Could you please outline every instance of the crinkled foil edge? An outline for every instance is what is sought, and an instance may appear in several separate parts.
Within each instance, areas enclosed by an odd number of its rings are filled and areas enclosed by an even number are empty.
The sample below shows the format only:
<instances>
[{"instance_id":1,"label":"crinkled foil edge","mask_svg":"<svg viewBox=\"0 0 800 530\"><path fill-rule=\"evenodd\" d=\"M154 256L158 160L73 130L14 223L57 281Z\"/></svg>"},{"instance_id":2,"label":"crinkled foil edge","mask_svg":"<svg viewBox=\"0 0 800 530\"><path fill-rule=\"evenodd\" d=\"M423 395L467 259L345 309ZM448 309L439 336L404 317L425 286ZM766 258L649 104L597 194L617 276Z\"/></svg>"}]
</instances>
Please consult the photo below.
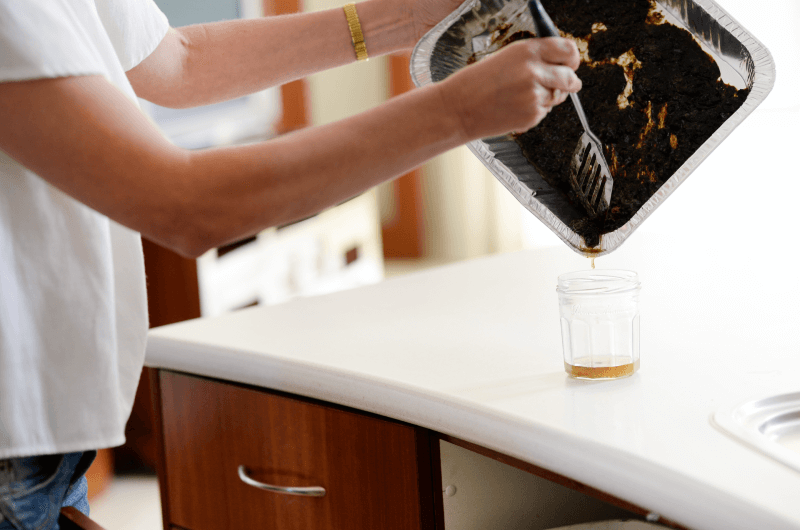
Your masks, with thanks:
<instances>
[{"instance_id":1,"label":"crinkled foil edge","mask_svg":"<svg viewBox=\"0 0 800 530\"><path fill-rule=\"evenodd\" d=\"M748 52L751 64L737 66L748 71L747 80L751 90L746 102L716 130L701 146L622 227L601 236L600 246L590 249L585 248L581 237L536 198L536 194L518 179L514 172L497 158L486 142L479 140L468 143L468 147L523 206L547 226L568 246L581 255L599 256L617 249L677 188L767 97L775 83L775 63L768 49L713 0L656 0L658 4L681 21L686 29L712 49L719 51L722 40L729 34ZM443 34L466 14L479 6L481 0L467 0L419 41L412 52L410 70L413 81L418 87L432 83L431 60L435 45Z\"/></svg>"}]
</instances>

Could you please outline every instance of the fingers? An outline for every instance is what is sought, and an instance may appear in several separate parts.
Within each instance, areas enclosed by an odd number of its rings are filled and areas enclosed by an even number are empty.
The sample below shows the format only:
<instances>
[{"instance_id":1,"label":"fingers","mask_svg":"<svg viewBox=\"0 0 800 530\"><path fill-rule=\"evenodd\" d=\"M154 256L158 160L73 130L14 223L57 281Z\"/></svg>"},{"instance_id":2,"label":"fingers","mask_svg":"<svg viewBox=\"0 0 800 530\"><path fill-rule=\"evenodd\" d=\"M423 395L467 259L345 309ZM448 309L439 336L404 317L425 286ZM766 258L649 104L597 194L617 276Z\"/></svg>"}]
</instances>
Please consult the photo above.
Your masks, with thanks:
<instances>
[{"instance_id":1,"label":"fingers","mask_svg":"<svg viewBox=\"0 0 800 530\"><path fill-rule=\"evenodd\" d=\"M538 54L543 62L560 65L564 65L574 71L580 66L580 53L575 43L571 40L559 37L547 37L533 40L538 49Z\"/></svg>"},{"instance_id":2,"label":"fingers","mask_svg":"<svg viewBox=\"0 0 800 530\"><path fill-rule=\"evenodd\" d=\"M534 89L534 94L537 104L549 112L551 108L563 102L567 95L567 93L563 92L558 89L552 90L540 85L536 85Z\"/></svg>"},{"instance_id":3,"label":"fingers","mask_svg":"<svg viewBox=\"0 0 800 530\"><path fill-rule=\"evenodd\" d=\"M515 42L480 61L461 70L442 82L445 89L454 94L448 99L460 103L456 111L464 138L478 138L514 131L526 131L535 126L556 106L564 102L569 95L580 90L583 85L573 70L579 58L576 46L566 39L553 38L549 39L530 39Z\"/></svg>"},{"instance_id":4,"label":"fingers","mask_svg":"<svg viewBox=\"0 0 800 530\"><path fill-rule=\"evenodd\" d=\"M558 89L553 90L554 97L554 102L553 106L557 106L565 101L569 94Z\"/></svg>"},{"instance_id":5,"label":"fingers","mask_svg":"<svg viewBox=\"0 0 800 530\"><path fill-rule=\"evenodd\" d=\"M539 111L545 114L551 110L553 97L552 95L552 91L540 85L535 85L533 92L533 100L531 103L535 106L533 110Z\"/></svg>"},{"instance_id":6,"label":"fingers","mask_svg":"<svg viewBox=\"0 0 800 530\"><path fill-rule=\"evenodd\" d=\"M535 126L551 112L554 107L564 102L570 93L578 92L582 87L582 83L570 66L543 61L542 52L543 48L537 45L534 39L533 44L527 41L522 45L529 47L520 50L529 53L524 56L523 65L519 65L523 70L527 70L527 75L522 76L523 82L518 88L522 89L527 83L528 89L528 95L527 112L520 113L527 118L527 128ZM571 56L573 51L577 57L577 50L571 42L565 39L551 39L545 48L556 49L556 53L549 57L558 60L572 61Z\"/></svg>"},{"instance_id":7,"label":"fingers","mask_svg":"<svg viewBox=\"0 0 800 530\"><path fill-rule=\"evenodd\" d=\"M549 65L535 62L530 65L537 82L549 89L554 90L558 89L563 92L578 92L582 87L582 83L573 70L565 66Z\"/></svg>"},{"instance_id":8,"label":"fingers","mask_svg":"<svg viewBox=\"0 0 800 530\"><path fill-rule=\"evenodd\" d=\"M510 56L515 56L519 59L523 59L534 75L536 82L552 90L558 89L562 92L577 92L582 88L582 84L575 72L580 63L580 57L576 46L572 41L562 38L546 38L542 39L528 39L509 45L506 49Z\"/></svg>"}]
</instances>

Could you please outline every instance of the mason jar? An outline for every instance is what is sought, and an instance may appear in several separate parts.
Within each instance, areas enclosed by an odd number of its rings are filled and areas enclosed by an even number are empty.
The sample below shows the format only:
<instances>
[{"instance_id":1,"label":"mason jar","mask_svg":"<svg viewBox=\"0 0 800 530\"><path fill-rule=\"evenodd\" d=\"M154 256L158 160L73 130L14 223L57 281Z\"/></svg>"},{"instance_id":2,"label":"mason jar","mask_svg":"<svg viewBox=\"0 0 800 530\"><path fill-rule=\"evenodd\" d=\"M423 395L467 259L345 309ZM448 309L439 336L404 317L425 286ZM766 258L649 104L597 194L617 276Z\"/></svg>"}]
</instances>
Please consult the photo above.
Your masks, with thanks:
<instances>
[{"instance_id":1,"label":"mason jar","mask_svg":"<svg viewBox=\"0 0 800 530\"><path fill-rule=\"evenodd\" d=\"M640 358L639 335L639 301L640 283L636 272L620 270L588 270L564 274L558 277L558 294L565 370L570 376L581 379L612 379L629 376L638 371Z\"/></svg>"}]
</instances>

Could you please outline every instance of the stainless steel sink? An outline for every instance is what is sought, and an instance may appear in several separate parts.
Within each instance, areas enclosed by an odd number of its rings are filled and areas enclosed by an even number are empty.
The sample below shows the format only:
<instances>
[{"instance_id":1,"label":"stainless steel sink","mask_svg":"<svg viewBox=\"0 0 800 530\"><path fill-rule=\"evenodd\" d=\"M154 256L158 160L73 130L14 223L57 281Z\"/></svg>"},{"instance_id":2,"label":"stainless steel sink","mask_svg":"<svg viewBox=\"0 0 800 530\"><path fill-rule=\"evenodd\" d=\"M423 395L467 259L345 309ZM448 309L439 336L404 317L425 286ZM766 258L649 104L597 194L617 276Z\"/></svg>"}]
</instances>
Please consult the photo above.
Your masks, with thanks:
<instances>
[{"instance_id":1,"label":"stainless steel sink","mask_svg":"<svg viewBox=\"0 0 800 530\"><path fill-rule=\"evenodd\" d=\"M800 391L748 401L717 412L712 416L712 423L723 431L768 456L800 472Z\"/></svg>"}]
</instances>

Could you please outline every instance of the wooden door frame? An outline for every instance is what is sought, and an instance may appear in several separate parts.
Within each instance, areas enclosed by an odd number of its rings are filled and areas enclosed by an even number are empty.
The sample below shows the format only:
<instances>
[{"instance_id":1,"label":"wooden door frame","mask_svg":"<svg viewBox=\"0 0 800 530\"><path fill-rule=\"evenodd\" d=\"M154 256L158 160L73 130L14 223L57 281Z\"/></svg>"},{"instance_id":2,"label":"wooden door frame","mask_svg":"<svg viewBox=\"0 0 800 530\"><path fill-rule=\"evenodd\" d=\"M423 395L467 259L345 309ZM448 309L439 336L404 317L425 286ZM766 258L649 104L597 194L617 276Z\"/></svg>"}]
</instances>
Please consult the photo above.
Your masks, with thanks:
<instances>
[{"instance_id":1,"label":"wooden door frame","mask_svg":"<svg viewBox=\"0 0 800 530\"><path fill-rule=\"evenodd\" d=\"M422 186L422 170L417 168L400 177L391 183L394 208L392 218L385 221L382 227L382 234L384 257L390 259L416 259L424 257L424 224ZM414 86L409 71L410 53L389 56L389 76L390 98L412 90Z\"/></svg>"}]
</instances>

